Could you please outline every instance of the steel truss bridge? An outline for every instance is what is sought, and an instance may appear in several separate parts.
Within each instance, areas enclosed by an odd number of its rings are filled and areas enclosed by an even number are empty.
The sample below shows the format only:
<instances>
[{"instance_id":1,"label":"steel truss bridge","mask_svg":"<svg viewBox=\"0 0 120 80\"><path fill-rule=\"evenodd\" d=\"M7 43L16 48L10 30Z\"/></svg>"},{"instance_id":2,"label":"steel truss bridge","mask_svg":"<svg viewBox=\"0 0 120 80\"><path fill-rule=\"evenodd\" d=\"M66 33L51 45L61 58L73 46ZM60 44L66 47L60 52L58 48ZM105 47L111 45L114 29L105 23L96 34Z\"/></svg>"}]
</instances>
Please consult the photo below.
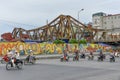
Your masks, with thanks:
<instances>
[{"instance_id":1,"label":"steel truss bridge","mask_svg":"<svg viewBox=\"0 0 120 80\"><path fill-rule=\"evenodd\" d=\"M84 38L90 42L120 42L120 28L116 29L97 29L90 27L89 27L72 17L68 15L61 15L59 16L49 23L48 23L45 25L44 26L29 30L26 30L22 28L14 28L13 33L12 31L12 36L13 38L22 40L26 39L26 38L21 35L28 35L27 39L31 40L32 40L48 41L48 40L52 41L56 39L78 39L76 40Z\"/></svg>"}]
</instances>

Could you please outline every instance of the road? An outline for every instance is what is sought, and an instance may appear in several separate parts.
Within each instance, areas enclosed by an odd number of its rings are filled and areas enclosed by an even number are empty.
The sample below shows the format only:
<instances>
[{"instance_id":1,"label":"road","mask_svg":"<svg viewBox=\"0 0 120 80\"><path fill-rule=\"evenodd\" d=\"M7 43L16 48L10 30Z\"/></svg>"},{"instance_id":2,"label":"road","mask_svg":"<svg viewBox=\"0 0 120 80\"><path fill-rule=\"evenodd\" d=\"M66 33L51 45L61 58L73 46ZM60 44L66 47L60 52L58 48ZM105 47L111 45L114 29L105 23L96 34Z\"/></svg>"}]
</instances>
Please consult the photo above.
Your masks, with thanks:
<instances>
[{"instance_id":1,"label":"road","mask_svg":"<svg viewBox=\"0 0 120 80\"><path fill-rule=\"evenodd\" d=\"M108 59L108 58L103 62L98 62L96 57L95 60L91 61L89 61L86 59L80 59L80 61L77 61L73 62L71 57L70 62L60 62L60 60L58 59L50 59L40 60L34 65L29 65L31 64L25 65L24 65L22 70L13 70L7 71L5 68L5 64L0 64L0 80L120 80L120 58L117 58L115 63L110 63Z\"/></svg>"}]
</instances>

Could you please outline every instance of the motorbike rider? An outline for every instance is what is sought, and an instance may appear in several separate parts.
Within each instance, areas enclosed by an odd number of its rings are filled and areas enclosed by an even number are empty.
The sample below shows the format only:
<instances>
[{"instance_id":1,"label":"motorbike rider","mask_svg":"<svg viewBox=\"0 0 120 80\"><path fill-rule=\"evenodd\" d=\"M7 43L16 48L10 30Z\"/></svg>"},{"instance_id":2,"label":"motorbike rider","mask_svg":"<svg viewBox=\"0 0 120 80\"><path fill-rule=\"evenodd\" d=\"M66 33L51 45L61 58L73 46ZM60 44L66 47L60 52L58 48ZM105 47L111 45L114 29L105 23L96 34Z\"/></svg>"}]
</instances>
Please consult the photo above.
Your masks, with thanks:
<instances>
[{"instance_id":1,"label":"motorbike rider","mask_svg":"<svg viewBox=\"0 0 120 80\"><path fill-rule=\"evenodd\" d=\"M73 52L75 53L75 57L79 56L79 52L80 51L76 50Z\"/></svg>"},{"instance_id":2,"label":"motorbike rider","mask_svg":"<svg viewBox=\"0 0 120 80\"><path fill-rule=\"evenodd\" d=\"M66 56L68 56L67 51L66 49L64 52L64 56L68 57Z\"/></svg>"},{"instance_id":3,"label":"motorbike rider","mask_svg":"<svg viewBox=\"0 0 120 80\"><path fill-rule=\"evenodd\" d=\"M114 53L115 57L119 57L118 51L116 49Z\"/></svg>"},{"instance_id":4,"label":"motorbike rider","mask_svg":"<svg viewBox=\"0 0 120 80\"><path fill-rule=\"evenodd\" d=\"M102 51L100 51L99 55L99 59L104 59L104 55Z\"/></svg>"},{"instance_id":5,"label":"motorbike rider","mask_svg":"<svg viewBox=\"0 0 120 80\"><path fill-rule=\"evenodd\" d=\"M12 56L11 50L8 50L7 55L9 58Z\"/></svg>"},{"instance_id":6,"label":"motorbike rider","mask_svg":"<svg viewBox=\"0 0 120 80\"><path fill-rule=\"evenodd\" d=\"M110 58L113 59L115 58L114 52L113 50L110 54Z\"/></svg>"},{"instance_id":7,"label":"motorbike rider","mask_svg":"<svg viewBox=\"0 0 120 80\"><path fill-rule=\"evenodd\" d=\"M94 56L93 57L93 52L91 50L90 53L88 56L89 58L93 58Z\"/></svg>"},{"instance_id":8,"label":"motorbike rider","mask_svg":"<svg viewBox=\"0 0 120 80\"><path fill-rule=\"evenodd\" d=\"M29 53L26 59L28 62L32 62L33 56L33 50L30 50L30 55Z\"/></svg>"},{"instance_id":9,"label":"motorbike rider","mask_svg":"<svg viewBox=\"0 0 120 80\"><path fill-rule=\"evenodd\" d=\"M78 50L74 50L73 61L76 60L78 61L79 59L79 51Z\"/></svg>"},{"instance_id":10,"label":"motorbike rider","mask_svg":"<svg viewBox=\"0 0 120 80\"><path fill-rule=\"evenodd\" d=\"M90 50L90 55L94 56L93 55L93 52L91 51Z\"/></svg>"},{"instance_id":11,"label":"motorbike rider","mask_svg":"<svg viewBox=\"0 0 120 80\"><path fill-rule=\"evenodd\" d=\"M17 51L15 51L15 56L16 62L20 60L20 53Z\"/></svg>"},{"instance_id":12,"label":"motorbike rider","mask_svg":"<svg viewBox=\"0 0 120 80\"><path fill-rule=\"evenodd\" d=\"M15 62L14 64L15 60L15 54L12 50L8 50L7 56L8 56L12 63L11 67L12 65L12 67L15 66Z\"/></svg>"},{"instance_id":13,"label":"motorbike rider","mask_svg":"<svg viewBox=\"0 0 120 80\"><path fill-rule=\"evenodd\" d=\"M81 55L80 56L81 58L85 58L85 52L83 51L81 51Z\"/></svg>"},{"instance_id":14,"label":"motorbike rider","mask_svg":"<svg viewBox=\"0 0 120 80\"><path fill-rule=\"evenodd\" d=\"M67 50L64 50L63 53L63 57L66 58L68 57L68 53Z\"/></svg>"}]
</instances>

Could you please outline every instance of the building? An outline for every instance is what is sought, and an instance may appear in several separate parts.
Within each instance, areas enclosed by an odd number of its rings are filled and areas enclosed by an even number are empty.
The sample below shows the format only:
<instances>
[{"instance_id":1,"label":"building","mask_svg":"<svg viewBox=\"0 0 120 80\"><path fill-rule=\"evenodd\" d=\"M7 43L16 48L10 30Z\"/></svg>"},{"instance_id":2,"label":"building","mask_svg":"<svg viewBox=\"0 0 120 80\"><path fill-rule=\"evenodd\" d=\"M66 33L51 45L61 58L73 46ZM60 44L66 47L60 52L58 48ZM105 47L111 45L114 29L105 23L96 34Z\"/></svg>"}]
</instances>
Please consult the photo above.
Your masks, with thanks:
<instances>
[{"instance_id":1,"label":"building","mask_svg":"<svg viewBox=\"0 0 120 80\"><path fill-rule=\"evenodd\" d=\"M108 14L101 12L97 13L96 13L92 15L93 27L99 29L120 29L120 14Z\"/></svg>"}]
</instances>

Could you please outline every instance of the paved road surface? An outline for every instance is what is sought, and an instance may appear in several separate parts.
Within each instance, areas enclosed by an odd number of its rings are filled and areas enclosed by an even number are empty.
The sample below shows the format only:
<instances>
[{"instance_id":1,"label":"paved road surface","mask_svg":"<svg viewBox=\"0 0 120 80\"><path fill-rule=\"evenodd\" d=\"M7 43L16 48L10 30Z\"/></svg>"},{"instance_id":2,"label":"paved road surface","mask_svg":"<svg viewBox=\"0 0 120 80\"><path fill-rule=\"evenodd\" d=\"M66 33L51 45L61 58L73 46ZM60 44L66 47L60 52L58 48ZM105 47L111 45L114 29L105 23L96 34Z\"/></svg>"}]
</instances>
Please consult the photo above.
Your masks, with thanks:
<instances>
[{"instance_id":1,"label":"paved road surface","mask_svg":"<svg viewBox=\"0 0 120 80\"><path fill-rule=\"evenodd\" d=\"M5 64L0 64L0 80L120 80L120 60L118 57L115 63L110 63L108 59L107 59L103 62L98 62L96 59L92 61L88 61L87 59L79 59L81 60L77 62L73 62L72 59L68 62L60 62L59 59L45 60L41 60L37 61L36 65L25 65L22 70L13 70L7 71L5 68Z\"/></svg>"}]
</instances>

